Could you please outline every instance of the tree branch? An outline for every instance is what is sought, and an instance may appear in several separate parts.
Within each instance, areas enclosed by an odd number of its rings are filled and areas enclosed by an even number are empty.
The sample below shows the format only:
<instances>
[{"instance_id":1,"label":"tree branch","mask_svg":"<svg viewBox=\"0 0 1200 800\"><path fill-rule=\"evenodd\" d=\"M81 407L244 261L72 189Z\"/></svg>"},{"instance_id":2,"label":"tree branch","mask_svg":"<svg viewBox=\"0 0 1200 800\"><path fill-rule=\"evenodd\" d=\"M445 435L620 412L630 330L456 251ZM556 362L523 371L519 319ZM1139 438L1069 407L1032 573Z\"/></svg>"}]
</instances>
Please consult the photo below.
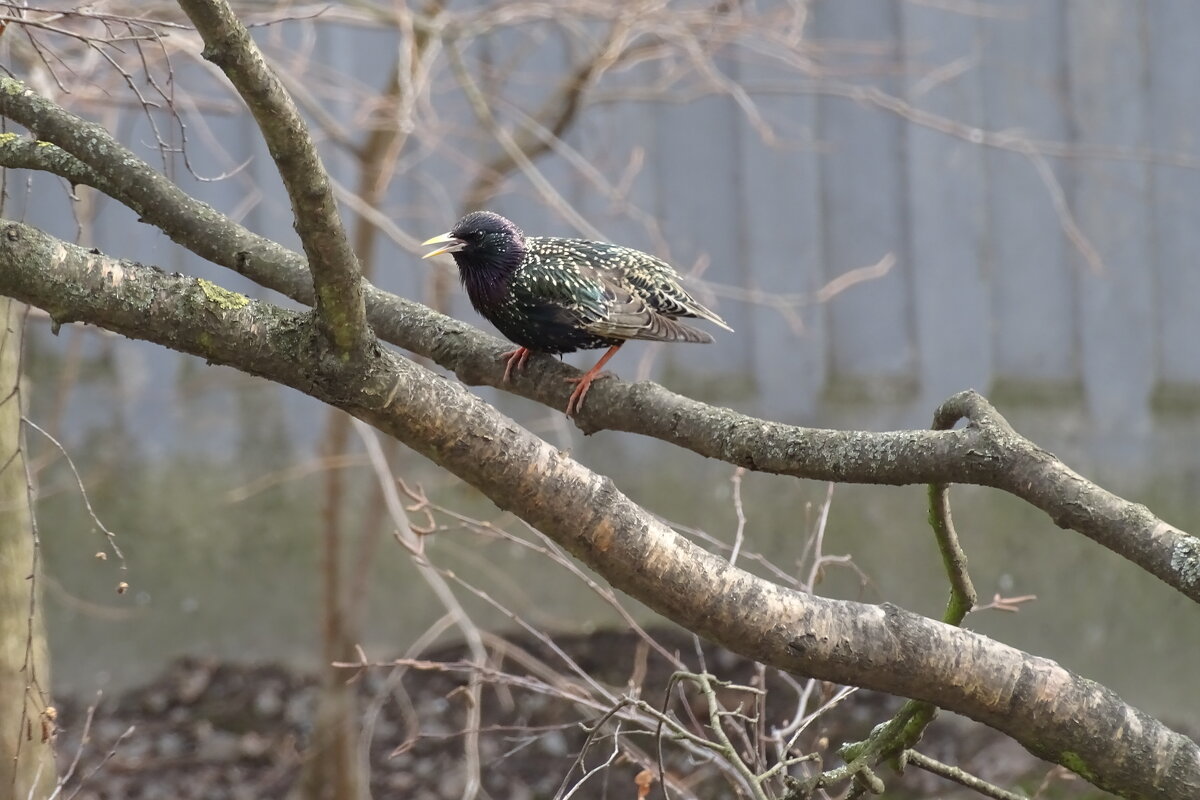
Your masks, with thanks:
<instances>
[{"instance_id":1,"label":"tree branch","mask_svg":"<svg viewBox=\"0 0 1200 800\"><path fill-rule=\"evenodd\" d=\"M507 169L504 173L492 173L497 182L514 167L519 167L544 199L563 214L576 228L591 238L601 239L599 232L573 208L536 167L533 162L534 155L525 152L509 132L497 121L483 92L473 78L462 56L461 46L457 40L450 39L445 43L446 52L451 69L464 93L473 112L480 123L501 146L507 158L501 165ZM485 192L494 194L495 186L477 184L469 188L467 203L479 203Z\"/></svg>"},{"instance_id":2,"label":"tree branch","mask_svg":"<svg viewBox=\"0 0 1200 800\"><path fill-rule=\"evenodd\" d=\"M196 27L204 41L203 58L219 66L242 97L254 117L275 162L292 204L295 225L311 270L316 296L316 311L326 337L343 354L357 354L370 335L366 322L358 263L339 217L330 181L300 113L246 29L224 0L180 0L179 4Z\"/></svg>"},{"instance_id":3,"label":"tree branch","mask_svg":"<svg viewBox=\"0 0 1200 800\"><path fill-rule=\"evenodd\" d=\"M904 755L905 761L909 764L913 765L970 789L984 796L998 800L1026 800L1026 795L1013 793L998 787L968 773L964 770L943 763L914 750L908 750Z\"/></svg>"},{"instance_id":4,"label":"tree branch","mask_svg":"<svg viewBox=\"0 0 1200 800\"><path fill-rule=\"evenodd\" d=\"M860 785L868 786L873 777L872 768L885 759L892 761L901 772L903 755L919 741L925 730L936 718L939 709L934 705L920 700L908 700L889 721L874 728L865 740L842 745L838 752L846 762L845 766L814 777L809 788L821 785L830 785L842 775L850 775ZM931 484L928 489L929 503L929 523L934 532L950 585L950 595L942 619L945 624L958 626L975 605L977 597L967 569L967 560L952 521L947 484Z\"/></svg>"},{"instance_id":5,"label":"tree branch","mask_svg":"<svg viewBox=\"0 0 1200 800\"><path fill-rule=\"evenodd\" d=\"M929 522L935 536L950 586L950 595L942 621L958 626L976 605L977 595L967 569L967 557L961 546L952 518L949 500L949 487L944 484L931 484L928 488Z\"/></svg>"},{"instance_id":6,"label":"tree branch","mask_svg":"<svg viewBox=\"0 0 1200 800\"><path fill-rule=\"evenodd\" d=\"M0 114L26 128L38 141L32 143L13 134L0 135L0 166L44 169L77 184L89 185L130 208L145 222L158 228L177 243L206 260L243 273L245 265L251 265L249 278L310 306L316 297L304 257L246 229L209 205L195 199L116 140L105 128L75 115L13 79L0 74Z\"/></svg>"},{"instance_id":7,"label":"tree branch","mask_svg":"<svg viewBox=\"0 0 1200 800\"><path fill-rule=\"evenodd\" d=\"M483 165L465 193L464 211L479 209L496 194L503 179L517 167L525 168L550 149L554 140L562 137L576 119L586 93L602 74L618 63L624 53L630 30L629 20L620 16L610 24L605 41L595 52L591 52L572 68L539 110L509 133L499 125L488 103L470 77L461 71L461 55L455 42L450 42L451 65L477 119L501 146L501 152L494 155Z\"/></svg>"},{"instance_id":8,"label":"tree branch","mask_svg":"<svg viewBox=\"0 0 1200 800\"><path fill-rule=\"evenodd\" d=\"M973 718L1013 737L1036 755L1071 768L1100 787L1131 798L1192 799L1200 792L1200 747L1124 702L1112 692L1055 664L984 637L886 605L873 606L798 593L750 575L675 533L624 496L612 483L520 427L459 385L385 350L363 360L326 359L310 317L224 291L213 284L92 253L16 222L0 222L0 292L47 310L59 323L79 319L285 384L345 410L379 428L483 491L493 502L545 532L614 585L679 624L748 657L799 674L858 685L930 702ZM939 433L942 446L978 436L969 429Z\"/></svg>"},{"instance_id":9,"label":"tree branch","mask_svg":"<svg viewBox=\"0 0 1200 800\"><path fill-rule=\"evenodd\" d=\"M1154 516L1146 507L1122 499L1077 474L1057 458L1018 434L982 396L970 391L953 396L938 411L933 430L877 433L806 428L762 420L677 395L654 383L607 380L595 385L596 400L574 419L585 433L613 430L645 435L748 469L824 481L893 485L962 483L988 486L1009 492L1047 513L1060 527L1073 529L1125 558L1200 603L1200 540ZM20 123L44 141L56 144L96 172L100 180L92 185L126 205L187 249L302 303L313 304L313 293L303 258L240 225L188 195L125 148L100 126L80 119L9 78L0 76L0 114ZM469 385L491 385L560 410L570 392L563 379L579 373L551 357L533 357L525 371L506 384L499 354L510 347L481 330L364 283L368 319L380 338L437 362ZM17 156L11 139L0 137L0 166L27 166ZM73 181L88 177L77 167L68 167L48 157L47 167ZM960 418L970 421L964 429L951 429Z\"/></svg>"}]
</instances>

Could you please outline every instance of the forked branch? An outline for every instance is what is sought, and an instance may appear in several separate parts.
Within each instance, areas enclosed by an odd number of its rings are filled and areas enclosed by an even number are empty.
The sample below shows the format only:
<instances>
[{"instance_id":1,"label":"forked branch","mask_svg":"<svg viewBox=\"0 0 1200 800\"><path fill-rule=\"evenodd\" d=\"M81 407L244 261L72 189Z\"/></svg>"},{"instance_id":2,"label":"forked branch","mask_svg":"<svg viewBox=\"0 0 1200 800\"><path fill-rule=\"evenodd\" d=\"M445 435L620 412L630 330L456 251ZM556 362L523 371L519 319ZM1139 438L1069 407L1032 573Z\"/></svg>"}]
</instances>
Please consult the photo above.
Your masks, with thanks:
<instances>
[{"instance_id":1,"label":"forked branch","mask_svg":"<svg viewBox=\"0 0 1200 800\"><path fill-rule=\"evenodd\" d=\"M829 599L793 591L746 573L674 532L624 496L614 484L520 427L462 387L386 350L360 362L321 358L308 316L229 293L213 293L205 282L93 253L16 222L0 222L0 293L46 309L57 321L84 321L188 353L290 386L354 414L439 464L554 539L618 588L679 624L735 652L789 672L881 690L956 711L1010 735L1036 755L1073 769L1100 787L1126 796L1190 800L1200 793L1200 747L1127 703L1114 693L1059 666L974 633L895 608ZM887 435L898 441L934 439L941 452L968 459L982 447L978 427Z\"/></svg>"},{"instance_id":2,"label":"forked branch","mask_svg":"<svg viewBox=\"0 0 1200 800\"><path fill-rule=\"evenodd\" d=\"M1156 517L1144 506L1125 500L1077 474L1056 457L1018 434L983 397L969 390L947 400L937 412L936 430L880 433L806 428L763 420L680 396L656 384L612 380L597 384L598 401L574 419L587 434L612 429L649 436L751 470L825 481L890 485L963 483L1001 488L1047 513L1060 527L1073 529L1134 563L1192 599L1200 602L1200 540ZM103 128L79 118L9 78L0 76L0 114L26 126L41 140L60 147L80 163L47 155L42 167L73 181L87 182L126 205L187 249L305 304L315 302L304 258L250 231L209 206L193 199L118 143ZM503 383L504 367L497 357L508 345L469 325L368 285L364 286L368 320L380 338L428 358L471 385L493 385L556 409L564 406L568 392L562 379L577 374L571 367L546 359L531 364L523 380ZM18 137L0 137L0 166L28 166L34 163ZM961 418L969 421L965 429L951 429Z\"/></svg>"},{"instance_id":3,"label":"forked branch","mask_svg":"<svg viewBox=\"0 0 1200 800\"><path fill-rule=\"evenodd\" d=\"M305 251L315 290L315 308L324 334L342 355L357 354L369 338L358 263L340 219L330 181L303 118L240 20L224 0L180 0L180 6L193 22L205 43L203 57L221 68L248 106L275 162L292 205L296 229Z\"/></svg>"}]
</instances>

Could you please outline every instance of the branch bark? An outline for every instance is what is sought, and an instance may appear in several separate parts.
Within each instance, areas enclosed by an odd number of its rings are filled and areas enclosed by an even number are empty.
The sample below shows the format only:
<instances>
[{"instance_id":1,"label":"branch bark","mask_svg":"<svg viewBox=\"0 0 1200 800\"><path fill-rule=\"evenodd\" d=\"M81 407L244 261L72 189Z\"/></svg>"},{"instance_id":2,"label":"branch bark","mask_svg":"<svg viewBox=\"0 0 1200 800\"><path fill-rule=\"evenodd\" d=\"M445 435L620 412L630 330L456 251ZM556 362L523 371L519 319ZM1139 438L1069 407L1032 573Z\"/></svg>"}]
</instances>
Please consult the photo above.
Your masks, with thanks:
<instances>
[{"instance_id":1,"label":"branch bark","mask_svg":"<svg viewBox=\"0 0 1200 800\"><path fill-rule=\"evenodd\" d=\"M1056 665L981 636L886 605L873 606L797 593L748 574L675 533L624 496L608 478L597 475L511 421L461 387L385 349L362 361L322 359L322 343L310 317L221 290L213 284L92 253L17 222L0 222L0 292L44 308L59 322L81 320L223 364L296 388L365 420L483 491L495 503L545 532L619 588L677 623L746 656L803 675L854 684L934 703L1007 733L1037 755L1070 768L1102 788L1129 798L1192 799L1200 793L1200 747L1105 689ZM989 452L983 399L968 394L942 412L946 416L974 407L972 427L914 437L942 453Z\"/></svg>"},{"instance_id":2,"label":"branch bark","mask_svg":"<svg viewBox=\"0 0 1200 800\"><path fill-rule=\"evenodd\" d=\"M291 200L295 225L311 270L316 297L316 311L326 337L343 354L357 354L370 335L366 322L358 263L340 219L330 182L302 116L246 29L225 0L180 0L179 4L196 27L204 41L203 57L218 66L230 80L255 118Z\"/></svg>"}]
</instances>

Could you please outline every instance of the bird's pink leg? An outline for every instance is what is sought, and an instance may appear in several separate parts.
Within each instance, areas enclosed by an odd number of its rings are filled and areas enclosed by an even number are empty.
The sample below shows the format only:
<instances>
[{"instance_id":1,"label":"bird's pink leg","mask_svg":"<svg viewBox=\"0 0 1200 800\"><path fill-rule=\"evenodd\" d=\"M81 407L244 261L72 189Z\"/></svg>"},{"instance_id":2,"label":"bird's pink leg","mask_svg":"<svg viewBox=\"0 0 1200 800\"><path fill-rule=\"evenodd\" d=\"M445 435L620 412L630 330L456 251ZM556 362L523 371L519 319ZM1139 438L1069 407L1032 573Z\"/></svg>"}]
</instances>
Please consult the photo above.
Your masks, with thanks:
<instances>
[{"instance_id":1,"label":"bird's pink leg","mask_svg":"<svg viewBox=\"0 0 1200 800\"><path fill-rule=\"evenodd\" d=\"M604 376L599 375L601 369L616 353L621 345L617 344L612 346L599 360L596 364L582 376L578 378L569 378L565 381L577 384L569 399L566 409L566 414L571 417L580 410L592 382L598 378Z\"/></svg>"},{"instance_id":2,"label":"bird's pink leg","mask_svg":"<svg viewBox=\"0 0 1200 800\"><path fill-rule=\"evenodd\" d=\"M518 371L522 370L532 351L524 347L519 347L516 349L502 354L501 357L506 360L506 367L502 382L506 383L510 380L511 374L514 368Z\"/></svg>"}]
</instances>

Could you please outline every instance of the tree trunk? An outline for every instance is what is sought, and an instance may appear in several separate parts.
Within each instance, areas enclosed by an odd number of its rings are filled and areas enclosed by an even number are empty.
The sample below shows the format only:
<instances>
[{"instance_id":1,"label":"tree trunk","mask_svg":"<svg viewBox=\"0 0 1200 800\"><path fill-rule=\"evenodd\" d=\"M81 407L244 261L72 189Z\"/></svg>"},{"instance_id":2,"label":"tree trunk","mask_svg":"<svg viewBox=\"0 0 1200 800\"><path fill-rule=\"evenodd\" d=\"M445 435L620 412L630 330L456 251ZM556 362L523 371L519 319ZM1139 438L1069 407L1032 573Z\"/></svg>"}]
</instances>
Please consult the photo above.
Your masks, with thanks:
<instances>
[{"instance_id":1,"label":"tree trunk","mask_svg":"<svg viewBox=\"0 0 1200 800\"><path fill-rule=\"evenodd\" d=\"M40 570L33 536L21 425L21 400L19 388L23 306L12 299L0 298L0 423L0 796L41 799L49 795L57 781L52 746L53 720L49 707L49 676L48 657L37 579Z\"/></svg>"},{"instance_id":2,"label":"tree trunk","mask_svg":"<svg viewBox=\"0 0 1200 800\"><path fill-rule=\"evenodd\" d=\"M341 470L331 469L327 473L324 503L322 541L322 654L321 685L310 744L305 752L302 774L292 795L295 800L363 800L368 778L358 759L360 736L356 702L357 684L347 684L344 672L331 666L335 662L355 659L354 643L358 638L347 598L341 557L347 552L343 522L346 496ZM335 409L330 416L324 449L325 457L334 458L346 452L351 417Z\"/></svg>"}]
</instances>

